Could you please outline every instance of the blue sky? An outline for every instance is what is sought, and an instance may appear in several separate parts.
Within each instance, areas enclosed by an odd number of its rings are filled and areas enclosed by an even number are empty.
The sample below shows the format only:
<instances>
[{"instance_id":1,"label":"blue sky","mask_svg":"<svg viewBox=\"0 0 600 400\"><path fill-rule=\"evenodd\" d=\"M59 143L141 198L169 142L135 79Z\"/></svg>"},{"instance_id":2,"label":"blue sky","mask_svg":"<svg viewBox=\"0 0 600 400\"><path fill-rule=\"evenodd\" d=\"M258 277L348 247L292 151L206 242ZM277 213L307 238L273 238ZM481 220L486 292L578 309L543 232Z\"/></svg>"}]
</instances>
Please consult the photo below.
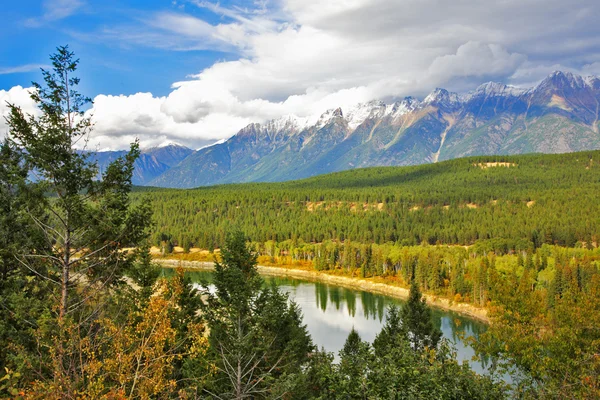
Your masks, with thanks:
<instances>
[{"instance_id":1,"label":"blue sky","mask_svg":"<svg viewBox=\"0 0 600 400\"><path fill-rule=\"evenodd\" d=\"M96 126L91 140L98 149L121 149L138 137L144 147L174 142L197 148L229 137L248 124L283 117L314 121L326 110L339 107L343 110L371 100L393 101L410 95L422 98L437 87L465 93L488 80L523 87L533 86L553 71L560 70L586 75L600 75L600 6L596 0L505 0L498 2L475 0L234 0L217 2L209 0L25 0L4 2L0 16L0 116L7 114L6 101L16 103L28 112L36 113L28 93L31 80L40 80L39 68L58 45L68 44L80 59L81 92L95 99L91 112ZM0 137L6 133L4 121L0 118Z\"/></svg>"},{"instance_id":2,"label":"blue sky","mask_svg":"<svg viewBox=\"0 0 600 400\"><path fill-rule=\"evenodd\" d=\"M132 94L138 92L150 92L159 96L167 95L173 82L184 80L188 74L196 74L218 60L236 59L235 49L178 51L149 45L145 46L121 41L116 37L106 38L104 32L109 29L126 29L143 31L144 20L152 18L156 13L168 13L187 14L214 24L229 20L226 16L216 14L207 9L165 0L129 1L107 0L87 3L79 2L70 2L81 5L65 15L51 16L52 2L26 0L6 2L3 6L0 28L0 88L7 89L15 85L29 86L31 80L40 80L39 65L47 64L48 56L59 45L68 44L81 60L80 75L87 77L82 81L82 88L90 97L99 94ZM7 73L14 69L24 71ZM56 7L60 7L62 2L56 2Z\"/></svg>"}]
</instances>

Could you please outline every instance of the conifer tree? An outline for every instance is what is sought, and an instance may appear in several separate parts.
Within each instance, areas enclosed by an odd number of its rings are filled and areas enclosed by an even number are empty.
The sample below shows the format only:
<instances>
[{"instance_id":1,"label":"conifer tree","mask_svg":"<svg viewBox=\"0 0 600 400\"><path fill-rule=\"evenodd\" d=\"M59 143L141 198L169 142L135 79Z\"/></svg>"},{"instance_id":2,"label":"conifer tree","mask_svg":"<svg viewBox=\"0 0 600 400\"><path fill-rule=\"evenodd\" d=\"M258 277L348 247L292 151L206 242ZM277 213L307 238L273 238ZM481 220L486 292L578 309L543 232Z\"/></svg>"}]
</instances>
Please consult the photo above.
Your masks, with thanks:
<instances>
[{"instance_id":1,"label":"conifer tree","mask_svg":"<svg viewBox=\"0 0 600 400\"><path fill-rule=\"evenodd\" d=\"M339 371L341 376L342 392L347 398L359 399L363 399L367 398L367 372L371 354L369 344L363 341L358 333L353 327L342 349L339 353L340 357L340 362Z\"/></svg>"},{"instance_id":2,"label":"conifer tree","mask_svg":"<svg viewBox=\"0 0 600 400\"><path fill-rule=\"evenodd\" d=\"M432 318L431 311L421 293L417 282L413 279L411 283L408 301L401 311L401 318L403 327L408 333L408 337L414 350L420 350L426 347L431 348L436 348L441 338L442 334L439 328L435 327Z\"/></svg>"},{"instance_id":3,"label":"conifer tree","mask_svg":"<svg viewBox=\"0 0 600 400\"><path fill-rule=\"evenodd\" d=\"M373 347L377 356L382 357L386 355L392 347L398 347L399 342L407 341L407 332L404 325L402 324L401 313L400 309L395 304L387 308L386 323L380 332L376 337L373 343Z\"/></svg>"},{"instance_id":4,"label":"conifer tree","mask_svg":"<svg viewBox=\"0 0 600 400\"><path fill-rule=\"evenodd\" d=\"M85 114L85 107L92 101L75 90L80 81L75 75L79 62L67 46L62 46L51 56L52 70L42 70L44 85L33 83L34 90L30 96L37 104L42 114L38 117L25 113L17 106L10 104L8 117L9 137L22 152L24 159L39 187L44 190L45 196L38 199L42 213L28 212L27 217L45 243L17 254L18 262L38 278L54 285L56 313L46 319L43 324L45 331L38 333L39 346L52 347L52 384L47 387L58 396L73 396L84 377L82 364L81 341L86 340L85 333L102 314L107 292L120 284L122 275L135 259L135 255L122 251L124 247L137 246L146 238L150 217L150 208L145 204L133 207L129 195L132 186L133 164L139 153L139 144L133 143L129 153L110 164L99 180L97 165L89 159L90 153L76 148L85 146L93 125L91 117Z\"/></svg>"},{"instance_id":5,"label":"conifer tree","mask_svg":"<svg viewBox=\"0 0 600 400\"><path fill-rule=\"evenodd\" d=\"M51 56L52 71L42 70L45 85L33 84L35 91L30 94L40 109L42 116L25 115L19 107L10 104L10 114L7 120L10 129L9 134L18 146L24 150L26 159L40 183L53 199L46 197L45 209L49 215L47 220L31 216L52 246L52 253L44 255L52 261L57 276L51 277L60 283L59 317L63 319L78 304L70 304L69 297L73 293L72 273L83 270L92 279L112 276L118 278L121 274L114 274L114 264L123 261L118 251L126 241L138 241L144 236L148 218L148 208L133 210L129 208L128 194L131 189L131 179L133 172L133 163L139 154L139 145L133 144L130 153L111 164L98 182L97 165L89 160L89 153L77 150L76 146L85 144L93 125L90 117L85 115L83 108L92 101L78 92L76 88L80 81L74 74L79 62L67 46L57 48L57 53ZM28 262L37 255L29 254L23 261Z\"/></svg>"},{"instance_id":6,"label":"conifer tree","mask_svg":"<svg viewBox=\"0 0 600 400\"><path fill-rule=\"evenodd\" d=\"M47 359L38 355L34 356L37 346L36 340L39 318L50 311L51 305L47 300L52 287L48 280L39 279L38 273L43 270L43 262L39 259L27 264L22 263L21 255L41 249L48 250L48 245L38 232L30 216L40 217L43 194L37 185L27 184L28 167L24 162L24 154L7 137L0 145L0 344L0 371L13 371L12 375L13 379L18 376L25 379L29 376L32 369L36 369ZM11 387L10 396L16 396ZM0 389L0 397L4 396Z\"/></svg>"},{"instance_id":7,"label":"conifer tree","mask_svg":"<svg viewBox=\"0 0 600 400\"><path fill-rule=\"evenodd\" d=\"M208 300L204 311L210 327L209 341L212 355L218 372L213 386L206 390L211 394L229 398L240 399L266 395L275 385L275 381L284 372L291 372L299 369L313 348L309 335L302 323L302 317L297 305L288 303L287 296L280 293L277 287L262 289L263 281L256 268L257 255L253 253L247 244L245 235L238 231L228 235L225 245L221 251L221 261L216 262L213 283L216 291L213 295L207 286L204 290Z\"/></svg>"}]
</instances>

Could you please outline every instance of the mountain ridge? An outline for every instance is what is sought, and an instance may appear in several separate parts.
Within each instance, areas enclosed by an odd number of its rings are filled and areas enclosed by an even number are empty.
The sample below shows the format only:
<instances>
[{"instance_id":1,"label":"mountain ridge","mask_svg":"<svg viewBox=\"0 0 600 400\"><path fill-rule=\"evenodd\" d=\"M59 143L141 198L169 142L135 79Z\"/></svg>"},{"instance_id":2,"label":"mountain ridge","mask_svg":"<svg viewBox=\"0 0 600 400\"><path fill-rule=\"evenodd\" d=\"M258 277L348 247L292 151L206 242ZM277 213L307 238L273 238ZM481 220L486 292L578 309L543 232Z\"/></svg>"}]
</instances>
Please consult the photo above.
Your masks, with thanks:
<instances>
[{"instance_id":1,"label":"mountain ridge","mask_svg":"<svg viewBox=\"0 0 600 400\"><path fill-rule=\"evenodd\" d=\"M178 163L148 174L143 184L156 186L185 188L235 182L278 181L301 178L359 167L420 164L473 155L544 153L560 153L584 150L600 149L599 119L600 101L600 78L593 76L584 77L568 72L555 71L533 88L520 88L496 82L486 82L468 93L460 94L438 87L422 100L410 96L388 104L377 99L345 109L337 107L327 110L318 118L305 118L289 115L262 123L249 124L226 141L191 152Z\"/></svg>"},{"instance_id":2,"label":"mountain ridge","mask_svg":"<svg viewBox=\"0 0 600 400\"><path fill-rule=\"evenodd\" d=\"M134 164L134 171L132 179L132 183L136 185L146 185L152 180L159 176L178 164L195 151L182 145L174 144L169 144L165 146L159 146L142 149L140 155ZM113 151L91 152L89 160L97 163L99 176L103 173L111 162L126 155L128 151L122 150Z\"/></svg>"}]
</instances>

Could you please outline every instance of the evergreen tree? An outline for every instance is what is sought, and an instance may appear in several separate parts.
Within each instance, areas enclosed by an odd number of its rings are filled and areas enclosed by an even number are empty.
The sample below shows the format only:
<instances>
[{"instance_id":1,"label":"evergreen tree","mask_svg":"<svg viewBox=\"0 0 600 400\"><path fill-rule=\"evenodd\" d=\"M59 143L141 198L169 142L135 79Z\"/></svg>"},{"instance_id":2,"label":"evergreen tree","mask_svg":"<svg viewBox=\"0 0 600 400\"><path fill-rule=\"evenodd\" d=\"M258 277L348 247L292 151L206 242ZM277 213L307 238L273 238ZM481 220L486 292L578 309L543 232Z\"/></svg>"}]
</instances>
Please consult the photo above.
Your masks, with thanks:
<instances>
[{"instance_id":1,"label":"evergreen tree","mask_svg":"<svg viewBox=\"0 0 600 400\"><path fill-rule=\"evenodd\" d=\"M87 332L107 309L108 291L122 284L121 278L136 256L122 251L124 247L137 246L146 238L150 221L150 210L146 204L131 206L130 192L133 164L139 153L139 146L134 142L129 153L110 164L99 181L96 165L89 160L89 153L77 150L75 146L84 144L92 127L91 119L84 114L84 107L91 101L75 90L80 81L74 75L79 62L65 45L51 56L52 71L42 70L45 85L35 84L31 97L38 105L42 116L26 115L19 107L9 104L9 114L7 118L9 138L23 151L23 158L37 180L37 186L44 190L45 196L38 199L41 212L27 212L28 224L36 227L36 236L44 239L43 244L26 247L16 255L19 263L36 276L30 280L29 286L36 286L38 278L54 284L54 295L45 301L58 300L39 323L37 335L38 346L51 349L52 364L38 378L42 385L48 383L47 390L59 397L72 397L86 378L83 373L85 357L81 353Z\"/></svg>"},{"instance_id":2,"label":"evergreen tree","mask_svg":"<svg viewBox=\"0 0 600 400\"><path fill-rule=\"evenodd\" d=\"M263 282L256 269L256 256L247 245L244 233L234 232L227 237L225 246L221 250L221 261L215 263L214 284L216 292L213 296L206 287L207 304L204 310L210 327L209 343L218 371L213 387L208 388L209 393L230 398L241 399L265 394L277 387L276 382L283 373L297 370L307 361L308 353L312 351L312 343L306 329L302 324L302 317L296 305L288 302L287 296L280 293L276 287L261 289Z\"/></svg>"},{"instance_id":3,"label":"evergreen tree","mask_svg":"<svg viewBox=\"0 0 600 400\"><path fill-rule=\"evenodd\" d=\"M342 398L355 399L368 399L367 376L368 367L371 355L369 343L363 342L356 330L352 328L342 349L339 353L340 359L339 371L341 378L341 386Z\"/></svg>"},{"instance_id":4,"label":"evergreen tree","mask_svg":"<svg viewBox=\"0 0 600 400\"><path fill-rule=\"evenodd\" d=\"M27 184L29 169L25 163L23 153L7 138L0 145L0 344L0 371L12 371L13 385L17 385L18 378L26 380L30 377L33 370L37 370L48 361L48 354L40 355L38 351L37 332L41 316L50 312L52 305L48 300L53 288L51 282L46 279L40 279L40 274L44 273L44 264L42 259L38 258L27 263L22 263L22 255L42 250L48 251L49 245L44 239L33 222L31 216L42 218L43 194L38 185ZM9 388L11 397L16 396L16 392ZM5 394L0 389L0 398Z\"/></svg>"},{"instance_id":5,"label":"evergreen tree","mask_svg":"<svg viewBox=\"0 0 600 400\"><path fill-rule=\"evenodd\" d=\"M128 272L128 276L132 279L133 283L140 289L136 290L132 290L135 296L143 303L147 302L154 290L154 286L161 273L161 269L159 265L153 262L151 256L148 246L144 244L138 251L138 258L137 262L133 263Z\"/></svg>"},{"instance_id":6,"label":"evergreen tree","mask_svg":"<svg viewBox=\"0 0 600 400\"><path fill-rule=\"evenodd\" d=\"M442 336L440 329L435 326L432 319L431 311L421 293L418 285L415 280L412 280L408 300L406 304L401 311L401 318L403 327L407 333L413 349L420 350L426 347L431 348L436 348Z\"/></svg>"},{"instance_id":7,"label":"evergreen tree","mask_svg":"<svg viewBox=\"0 0 600 400\"><path fill-rule=\"evenodd\" d=\"M393 347L397 347L402 342L404 342L408 340L406 328L402 323L401 312L399 308L396 305L388 306L386 317L386 323L380 332L376 337L373 343L373 347L377 356L383 356L389 352Z\"/></svg>"}]
</instances>

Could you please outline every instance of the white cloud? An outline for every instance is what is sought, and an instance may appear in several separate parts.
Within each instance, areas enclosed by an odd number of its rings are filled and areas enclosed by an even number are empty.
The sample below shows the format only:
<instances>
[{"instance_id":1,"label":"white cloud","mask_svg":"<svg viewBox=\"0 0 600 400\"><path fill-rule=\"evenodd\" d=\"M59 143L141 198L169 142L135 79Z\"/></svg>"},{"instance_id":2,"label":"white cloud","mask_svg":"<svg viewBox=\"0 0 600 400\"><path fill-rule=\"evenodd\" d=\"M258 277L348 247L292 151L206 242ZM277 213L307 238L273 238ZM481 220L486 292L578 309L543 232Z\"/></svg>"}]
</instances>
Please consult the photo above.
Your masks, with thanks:
<instances>
[{"instance_id":1,"label":"white cloud","mask_svg":"<svg viewBox=\"0 0 600 400\"><path fill-rule=\"evenodd\" d=\"M593 63L587 64L582 67L582 71L583 71L588 74L595 75L600 75L600 62L595 62Z\"/></svg>"},{"instance_id":2,"label":"white cloud","mask_svg":"<svg viewBox=\"0 0 600 400\"><path fill-rule=\"evenodd\" d=\"M289 114L313 118L329 108L348 105L377 98L386 99L409 95L424 96L437 85L452 90L468 90L487 80L496 80L517 85L531 85L556 69L598 74L600 59L600 9L593 0L509 0L493 3L470 0L448 3L437 0L282 0L271 7L269 2L259 1L253 9L226 8L216 3L190 0L184 11L158 13L141 18L127 26L108 27L98 34L102 38L133 46L147 46L180 51L208 49L235 52L240 57L233 61L220 61L193 75L186 81L174 83L172 92L166 97L155 97L146 92L128 96L96 96L93 112L96 123L96 138L102 147L121 148L137 134L145 146L170 140L196 147L231 136L246 124ZM210 11L221 17L218 24L207 23L190 12L194 6Z\"/></svg>"},{"instance_id":3,"label":"white cloud","mask_svg":"<svg viewBox=\"0 0 600 400\"><path fill-rule=\"evenodd\" d=\"M74 14L84 6L84 2L81 0L44 0L43 5L44 13L39 17L35 18L31 18L25 21L25 25L29 27L37 27L42 25L45 23L60 20L68 17Z\"/></svg>"},{"instance_id":4,"label":"white cloud","mask_svg":"<svg viewBox=\"0 0 600 400\"><path fill-rule=\"evenodd\" d=\"M200 147L223 138L223 132L229 132L249 123L250 119L227 114L222 112L212 112L194 121L176 121L174 117L163 111L164 104L167 99L163 97L154 97L149 93L138 93L130 96L112 96L100 95L94 98L94 107L89 111L95 123L91 145L101 148L124 148L133 140L138 137L144 147L158 145L166 141L172 141L194 147Z\"/></svg>"},{"instance_id":5,"label":"white cloud","mask_svg":"<svg viewBox=\"0 0 600 400\"><path fill-rule=\"evenodd\" d=\"M0 75L20 73L30 72L38 70L41 68L48 69L49 67L48 65L40 64L27 64L25 65L18 66L12 67L0 67Z\"/></svg>"},{"instance_id":6,"label":"white cloud","mask_svg":"<svg viewBox=\"0 0 600 400\"><path fill-rule=\"evenodd\" d=\"M212 25L198 18L196 18L183 14L177 14L164 12L156 15L153 19L149 21L149 25L155 26L155 27L171 31L175 33L191 37L196 37L203 38L210 35L214 29Z\"/></svg>"},{"instance_id":7,"label":"white cloud","mask_svg":"<svg viewBox=\"0 0 600 400\"><path fill-rule=\"evenodd\" d=\"M13 104L19 106L24 112L29 114L38 115L39 111L36 105L30 97L30 92L35 89L31 88L24 88L20 86L16 86L8 90L0 90L0 138L2 138L8 133L8 127L5 120L9 113L9 109L8 104Z\"/></svg>"},{"instance_id":8,"label":"white cloud","mask_svg":"<svg viewBox=\"0 0 600 400\"><path fill-rule=\"evenodd\" d=\"M479 42L471 41L459 47L455 54L446 55L435 58L429 67L426 78L440 83L447 82L452 79L467 77L481 78L503 76L511 76L526 60L525 55L514 53L510 53L501 46L494 44L484 44Z\"/></svg>"}]
</instances>

